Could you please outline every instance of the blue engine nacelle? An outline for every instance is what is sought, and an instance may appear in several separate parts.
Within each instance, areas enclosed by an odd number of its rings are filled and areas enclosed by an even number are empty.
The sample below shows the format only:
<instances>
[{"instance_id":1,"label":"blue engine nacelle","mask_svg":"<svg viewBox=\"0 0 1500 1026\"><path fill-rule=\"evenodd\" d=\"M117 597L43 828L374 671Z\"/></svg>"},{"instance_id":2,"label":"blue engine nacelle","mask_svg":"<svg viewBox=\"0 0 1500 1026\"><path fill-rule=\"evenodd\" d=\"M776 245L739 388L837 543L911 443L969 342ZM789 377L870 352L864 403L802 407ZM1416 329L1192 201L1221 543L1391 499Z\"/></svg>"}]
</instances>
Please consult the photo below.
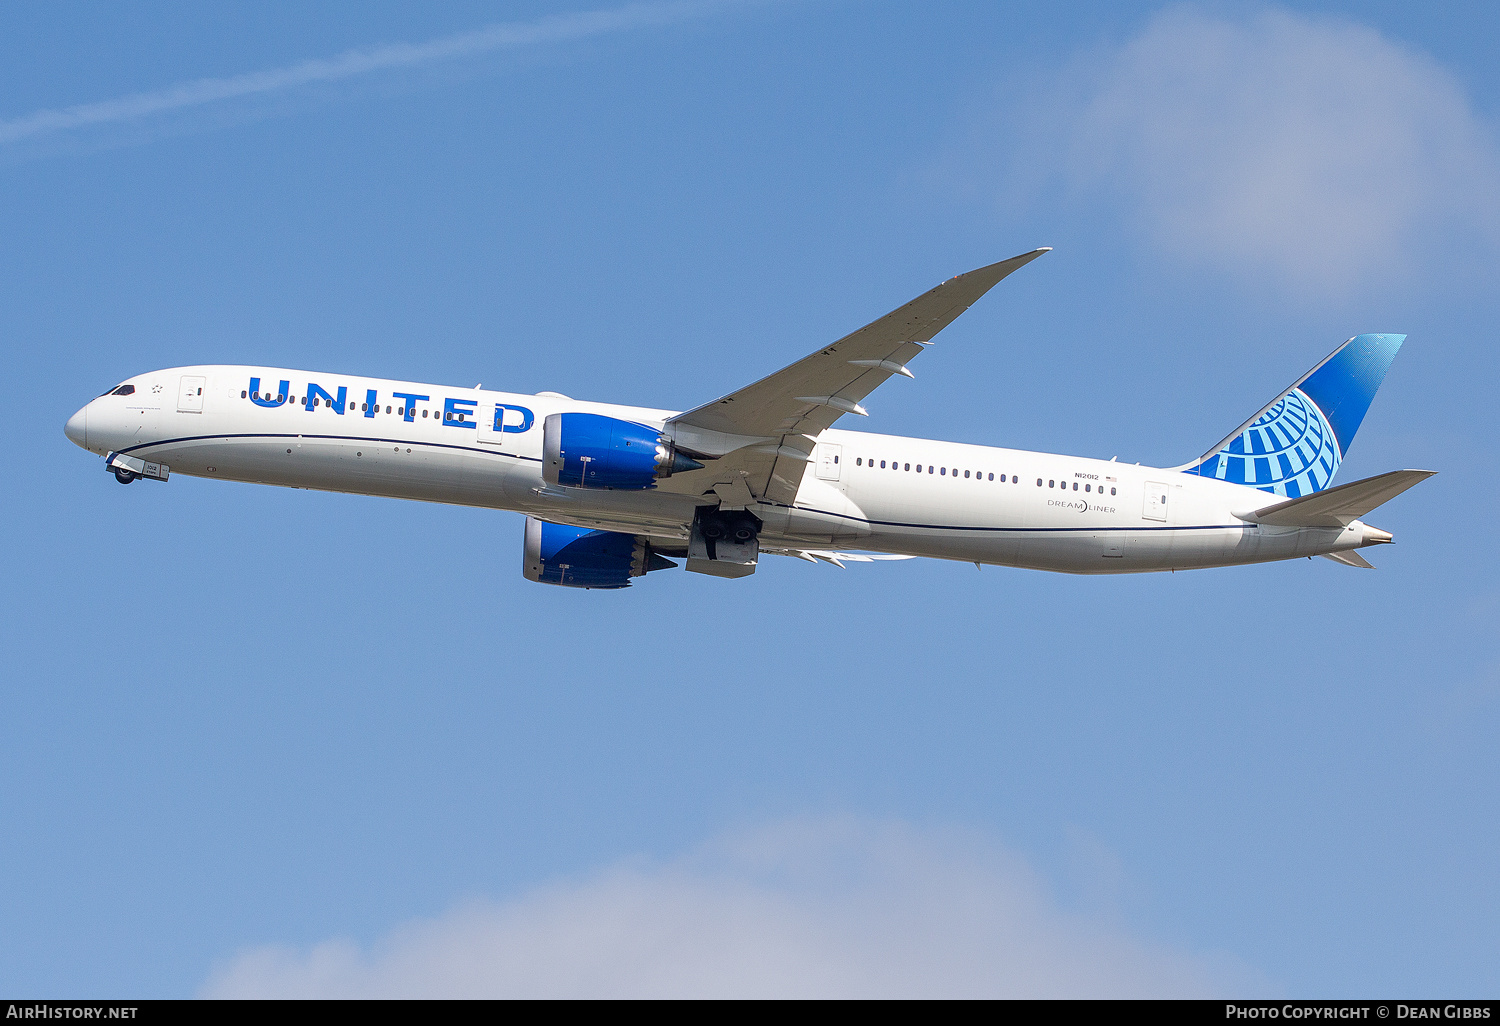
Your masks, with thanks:
<instances>
[{"instance_id":1,"label":"blue engine nacelle","mask_svg":"<svg viewBox=\"0 0 1500 1026\"><path fill-rule=\"evenodd\" d=\"M678 565L653 551L647 540L634 535L555 524L528 517L525 528L523 575L533 582L585 588L614 589L631 586L631 578L641 576L650 571L671 568Z\"/></svg>"},{"instance_id":2,"label":"blue engine nacelle","mask_svg":"<svg viewBox=\"0 0 1500 1026\"><path fill-rule=\"evenodd\" d=\"M594 414L573 412L549 415L544 422L542 475L547 484L577 487L631 490L653 489L657 480L678 472L703 468L703 464L676 452L659 430L645 425Z\"/></svg>"}]
</instances>

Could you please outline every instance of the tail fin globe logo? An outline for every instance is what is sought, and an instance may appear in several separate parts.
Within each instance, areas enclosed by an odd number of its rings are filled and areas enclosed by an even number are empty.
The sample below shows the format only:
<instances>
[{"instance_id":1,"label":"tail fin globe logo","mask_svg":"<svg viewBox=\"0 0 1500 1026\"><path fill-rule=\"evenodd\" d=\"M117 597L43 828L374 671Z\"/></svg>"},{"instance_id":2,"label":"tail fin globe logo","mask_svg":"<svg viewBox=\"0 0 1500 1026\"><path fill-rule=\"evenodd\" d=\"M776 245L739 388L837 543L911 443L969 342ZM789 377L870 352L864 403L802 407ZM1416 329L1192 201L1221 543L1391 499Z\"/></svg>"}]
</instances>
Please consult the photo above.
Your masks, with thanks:
<instances>
[{"instance_id":1,"label":"tail fin globe logo","mask_svg":"<svg viewBox=\"0 0 1500 1026\"><path fill-rule=\"evenodd\" d=\"M1247 424L1191 465L1183 468L1184 472L1245 485L1293 498L1320 491L1331 483L1405 335L1366 334L1352 338L1293 385Z\"/></svg>"},{"instance_id":2,"label":"tail fin globe logo","mask_svg":"<svg viewBox=\"0 0 1500 1026\"><path fill-rule=\"evenodd\" d=\"M1198 474L1295 497L1323 489L1331 481L1342 459L1333 429L1316 404L1301 389L1293 388L1214 456L1199 466Z\"/></svg>"}]
</instances>

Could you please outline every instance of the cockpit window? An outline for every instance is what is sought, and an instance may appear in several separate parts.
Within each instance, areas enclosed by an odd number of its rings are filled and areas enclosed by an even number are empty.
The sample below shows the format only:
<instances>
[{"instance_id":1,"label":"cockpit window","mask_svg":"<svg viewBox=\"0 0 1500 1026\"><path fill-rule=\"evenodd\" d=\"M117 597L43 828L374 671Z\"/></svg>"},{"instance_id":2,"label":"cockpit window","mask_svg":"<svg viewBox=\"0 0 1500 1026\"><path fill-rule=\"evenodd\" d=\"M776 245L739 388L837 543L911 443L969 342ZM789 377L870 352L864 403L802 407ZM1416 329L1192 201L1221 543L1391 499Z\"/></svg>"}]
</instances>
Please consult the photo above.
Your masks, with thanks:
<instances>
[{"instance_id":1,"label":"cockpit window","mask_svg":"<svg viewBox=\"0 0 1500 1026\"><path fill-rule=\"evenodd\" d=\"M131 384L123 384L108 392L103 395L110 395L125 396L134 394L135 390L135 386Z\"/></svg>"}]
</instances>

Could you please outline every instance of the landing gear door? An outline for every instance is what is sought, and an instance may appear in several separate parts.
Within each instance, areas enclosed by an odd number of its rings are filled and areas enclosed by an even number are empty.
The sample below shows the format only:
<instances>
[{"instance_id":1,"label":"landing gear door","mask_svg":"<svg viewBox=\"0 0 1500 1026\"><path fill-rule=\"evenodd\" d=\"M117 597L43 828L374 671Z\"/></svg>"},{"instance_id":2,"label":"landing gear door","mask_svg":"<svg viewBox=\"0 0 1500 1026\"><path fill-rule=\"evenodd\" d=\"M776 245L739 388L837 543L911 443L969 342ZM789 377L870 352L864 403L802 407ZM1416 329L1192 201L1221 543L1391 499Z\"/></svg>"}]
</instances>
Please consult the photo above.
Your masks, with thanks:
<instances>
[{"instance_id":1,"label":"landing gear door","mask_svg":"<svg viewBox=\"0 0 1500 1026\"><path fill-rule=\"evenodd\" d=\"M204 408L204 400L203 395L206 382L206 378L202 376L183 375L180 380L180 387L177 408L179 412L187 412L202 413Z\"/></svg>"},{"instance_id":2,"label":"landing gear door","mask_svg":"<svg viewBox=\"0 0 1500 1026\"><path fill-rule=\"evenodd\" d=\"M817 478L828 481L838 481L840 477L841 445L818 444Z\"/></svg>"},{"instance_id":3,"label":"landing gear door","mask_svg":"<svg viewBox=\"0 0 1500 1026\"><path fill-rule=\"evenodd\" d=\"M1166 484L1157 482L1146 482L1142 517L1146 519L1165 522L1168 518L1168 501L1169 489Z\"/></svg>"}]
</instances>

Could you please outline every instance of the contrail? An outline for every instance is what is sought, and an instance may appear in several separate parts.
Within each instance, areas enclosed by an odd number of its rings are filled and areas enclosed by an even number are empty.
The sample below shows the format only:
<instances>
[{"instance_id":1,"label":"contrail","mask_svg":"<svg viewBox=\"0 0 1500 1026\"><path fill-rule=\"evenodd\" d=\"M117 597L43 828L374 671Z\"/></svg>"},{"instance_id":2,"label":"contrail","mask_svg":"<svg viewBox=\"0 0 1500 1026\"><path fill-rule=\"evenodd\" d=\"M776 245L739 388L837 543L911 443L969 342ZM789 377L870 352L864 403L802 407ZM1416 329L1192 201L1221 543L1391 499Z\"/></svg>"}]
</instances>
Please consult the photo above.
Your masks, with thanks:
<instances>
[{"instance_id":1,"label":"contrail","mask_svg":"<svg viewBox=\"0 0 1500 1026\"><path fill-rule=\"evenodd\" d=\"M309 60L284 67L223 78L209 78L181 83L159 91L137 93L103 101L55 109L45 109L0 123L0 145L78 127L127 121L158 113L296 87L310 83L335 81L383 70L407 67L488 52L578 39L678 21L723 5L681 0L674 2L636 3L617 8L551 16L527 22L502 23L417 44L392 44L365 50L351 50L330 58Z\"/></svg>"}]
</instances>

